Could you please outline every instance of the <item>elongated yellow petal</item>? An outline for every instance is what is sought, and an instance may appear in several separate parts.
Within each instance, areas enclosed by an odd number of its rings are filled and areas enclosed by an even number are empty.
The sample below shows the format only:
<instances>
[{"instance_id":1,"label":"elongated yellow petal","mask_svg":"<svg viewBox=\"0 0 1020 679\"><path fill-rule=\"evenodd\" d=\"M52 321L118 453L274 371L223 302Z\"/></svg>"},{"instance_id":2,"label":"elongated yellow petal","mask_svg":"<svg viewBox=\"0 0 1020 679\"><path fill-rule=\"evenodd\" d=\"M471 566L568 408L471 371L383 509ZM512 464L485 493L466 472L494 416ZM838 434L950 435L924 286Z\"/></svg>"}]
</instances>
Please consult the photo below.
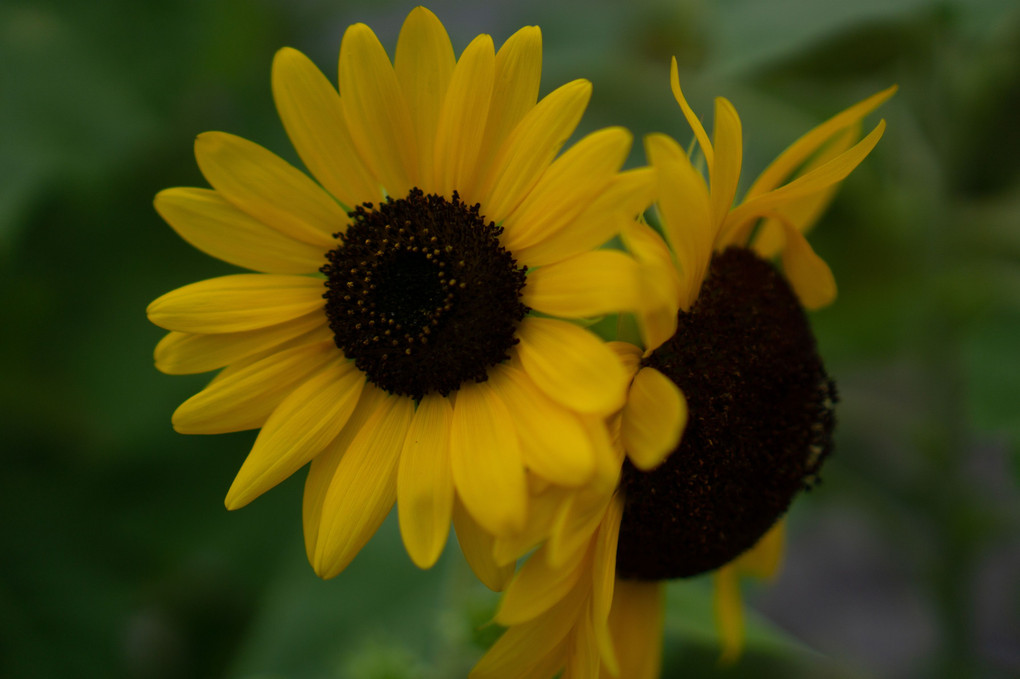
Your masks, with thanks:
<instances>
[{"instance_id":1,"label":"elongated yellow petal","mask_svg":"<svg viewBox=\"0 0 1020 679\"><path fill-rule=\"evenodd\" d=\"M581 254L555 264L540 268L530 273L521 300L528 306L542 313L565 318L582 318L642 309L648 299L643 296L641 272L635 260L620 251L600 250Z\"/></svg>"},{"instance_id":2,"label":"elongated yellow petal","mask_svg":"<svg viewBox=\"0 0 1020 679\"><path fill-rule=\"evenodd\" d=\"M601 665L599 642L592 617L592 602L589 598L570 637L571 642L564 672L563 679L575 679L583 677L597 678Z\"/></svg>"},{"instance_id":3,"label":"elongated yellow petal","mask_svg":"<svg viewBox=\"0 0 1020 679\"><path fill-rule=\"evenodd\" d=\"M155 208L163 218L181 237L199 250L234 265L266 273L291 274L316 272L325 260L326 248L295 240L240 211L214 191L195 188L172 188L160 192L155 198Z\"/></svg>"},{"instance_id":4,"label":"elongated yellow petal","mask_svg":"<svg viewBox=\"0 0 1020 679\"><path fill-rule=\"evenodd\" d=\"M850 107L809 131L792 144L782 153L762 172L749 189L745 201L771 191L795 171L827 141L840 131L857 123L893 95L898 88L894 85Z\"/></svg>"},{"instance_id":5,"label":"elongated yellow petal","mask_svg":"<svg viewBox=\"0 0 1020 679\"><path fill-rule=\"evenodd\" d=\"M774 577L779 570L783 556L785 540L785 520L780 519L753 547L740 556L733 562L740 574L766 579Z\"/></svg>"},{"instance_id":6,"label":"elongated yellow petal","mask_svg":"<svg viewBox=\"0 0 1020 679\"><path fill-rule=\"evenodd\" d=\"M416 148L414 130L407 104L388 56L371 29L362 23L348 27L342 40L339 64L339 88L345 116L352 138L360 156L382 183L389 195L403 198L417 181L418 153Z\"/></svg>"},{"instance_id":7,"label":"elongated yellow petal","mask_svg":"<svg viewBox=\"0 0 1020 679\"><path fill-rule=\"evenodd\" d=\"M513 575L515 566L513 561L500 565L493 557L495 538L480 526L464 507L459 499L454 502L453 519L459 545L464 556L471 569L483 584L493 591L502 591L507 585Z\"/></svg>"},{"instance_id":8,"label":"elongated yellow petal","mask_svg":"<svg viewBox=\"0 0 1020 679\"><path fill-rule=\"evenodd\" d=\"M322 522L322 513L325 497L337 468L347 449L369 420L383 405L388 394L370 383L366 383L354 411L348 419L340 433L326 449L312 460L306 480L303 494L302 515L306 551L309 562L314 565L319 532Z\"/></svg>"},{"instance_id":9,"label":"elongated yellow petal","mask_svg":"<svg viewBox=\"0 0 1020 679\"><path fill-rule=\"evenodd\" d=\"M280 402L311 374L320 369L339 353L332 341L304 345L278 352L229 372L225 371L207 387L184 402L173 414L172 421L175 430L183 434L213 434L239 431L260 427Z\"/></svg>"},{"instance_id":10,"label":"elongated yellow petal","mask_svg":"<svg viewBox=\"0 0 1020 679\"><path fill-rule=\"evenodd\" d=\"M523 526L527 509L527 492L520 448L511 413L488 383L464 384L458 391L454 408L450 442L453 476L459 496L470 513L485 530L497 536L519 531Z\"/></svg>"},{"instance_id":11,"label":"elongated yellow petal","mask_svg":"<svg viewBox=\"0 0 1020 679\"><path fill-rule=\"evenodd\" d=\"M535 187L505 221L502 242L508 249L515 250L535 244L578 216L586 208L599 192L606 188L625 161L632 142L632 136L625 128L614 127L597 131L584 137L553 162Z\"/></svg>"},{"instance_id":12,"label":"elongated yellow petal","mask_svg":"<svg viewBox=\"0 0 1020 679\"><path fill-rule=\"evenodd\" d=\"M448 398L435 394L424 396L416 409L400 458L397 481L397 497L400 529L404 544L413 562L420 568L430 568L440 556L447 540L455 495L449 453L449 442L453 411Z\"/></svg>"},{"instance_id":13,"label":"elongated yellow petal","mask_svg":"<svg viewBox=\"0 0 1020 679\"><path fill-rule=\"evenodd\" d=\"M205 335L176 332L169 332L157 345L154 353L156 369L168 374L188 374L205 372L217 369L244 358L275 347L304 334L319 330L309 342L327 340L331 337L324 315L318 312L309 314L281 324L247 332Z\"/></svg>"},{"instance_id":14,"label":"elongated yellow petal","mask_svg":"<svg viewBox=\"0 0 1020 679\"><path fill-rule=\"evenodd\" d=\"M380 184L359 156L347 125L339 93L317 67L302 53L291 48L282 48L274 57L272 72L272 89L277 110L289 137L302 161L323 187L348 208L352 208L366 201L375 202L381 197ZM341 231L348 222L333 224L331 233Z\"/></svg>"},{"instance_id":15,"label":"elongated yellow petal","mask_svg":"<svg viewBox=\"0 0 1020 679\"><path fill-rule=\"evenodd\" d=\"M677 59L673 57L671 61L671 87L673 94L694 134L705 158L710 171L714 166L714 152L708 136L701 122L687 102L680 87Z\"/></svg>"},{"instance_id":16,"label":"elongated yellow petal","mask_svg":"<svg viewBox=\"0 0 1020 679\"><path fill-rule=\"evenodd\" d=\"M195 143L196 160L205 178L220 195L243 212L292 238L327 250L335 245L332 235L347 223L347 215L329 195L302 172L260 145L231 134L220 132L205 132L197 136Z\"/></svg>"},{"instance_id":17,"label":"elongated yellow petal","mask_svg":"<svg viewBox=\"0 0 1020 679\"><path fill-rule=\"evenodd\" d=\"M355 437L339 461L323 501L322 518L315 550L313 566L320 577L331 578L343 571L385 519L395 501L397 465L413 413L413 400L402 396L388 396Z\"/></svg>"},{"instance_id":18,"label":"elongated yellow petal","mask_svg":"<svg viewBox=\"0 0 1020 679\"><path fill-rule=\"evenodd\" d=\"M495 65L495 76L491 102L483 140L479 153L478 164L480 176L487 176L491 161L508 135L535 105L538 97L541 76L542 50L541 32L537 26L528 26L517 31L504 43L496 54Z\"/></svg>"},{"instance_id":19,"label":"elongated yellow petal","mask_svg":"<svg viewBox=\"0 0 1020 679\"><path fill-rule=\"evenodd\" d=\"M668 248L656 232L645 224L630 221L620 233L626 247L641 264L642 292L647 304L635 314L643 341L649 352L673 336L678 323L677 312L687 304L691 304L696 297L697 291L692 292L680 278Z\"/></svg>"},{"instance_id":20,"label":"elongated yellow petal","mask_svg":"<svg viewBox=\"0 0 1020 679\"><path fill-rule=\"evenodd\" d=\"M573 220L556 225L533 245L515 250L517 260L532 267L555 263L602 245L620 233L624 225L632 221L652 203L656 190L656 171L651 168L640 168L618 174L603 190L590 201L585 209Z\"/></svg>"},{"instance_id":21,"label":"elongated yellow petal","mask_svg":"<svg viewBox=\"0 0 1020 679\"><path fill-rule=\"evenodd\" d=\"M638 371L631 385L626 406L623 412L622 442L632 463L639 469L647 472L659 465L679 444L688 416L686 400L680 389L667 377L653 368L646 367Z\"/></svg>"},{"instance_id":22,"label":"elongated yellow petal","mask_svg":"<svg viewBox=\"0 0 1020 679\"><path fill-rule=\"evenodd\" d=\"M587 482L594 473L594 451L585 428L575 414L547 397L522 370L509 366L500 366L491 372L489 382L509 411L520 443L522 460L525 466L543 478L562 486L577 486Z\"/></svg>"},{"instance_id":23,"label":"elongated yellow petal","mask_svg":"<svg viewBox=\"0 0 1020 679\"><path fill-rule=\"evenodd\" d=\"M522 531L508 536L501 536L495 540L492 554L497 564L510 564L525 555L542 542L546 540L551 533L551 529L574 490L557 486L550 486L538 492L532 487L529 500L527 521Z\"/></svg>"},{"instance_id":24,"label":"elongated yellow petal","mask_svg":"<svg viewBox=\"0 0 1020 679\"><path fill-rule=\"evenodd\" d=\"M485 123L490 105L494 78L495 56L491 36L481 34L470 43L456 64L440 114L435 144L434 169L437 185L442 195L449 196L457 189L468 199L475 194L474 188L479 179L476 162L483 136Z\"/></svg>"},{"instance_id":25,"label":"elongated yellow petal","mask_svg":"<svg viewBox=\"0 0 1020 679\"><path fill-rule=\"evenodd\" d=\"M272 413L262 428L251 451L243 464L226 496L225 504L228 509L238 509L287 478L325 448L338 434L355 408L365 381L365 375L342 355L289 394Z\"/></svg>"},{"instance_id":26,"label":"elongated yellow petal","mask_svg":"<svg viewBox=\"0 0 1020 679\"><path fill-rule=\"evenodd\" d=\"M717 226L722 223L734 202L742 164L742 128L737 112L729 101L721 97L716 99L714 130L713 129L715 162L710 171L710 188L712 223Z\"/></svg>"},{"instance_id":27,"label":"elongated yellow petal","mask_svg":"<svg viewBox=\"0 0 1020 679\"><path fill-rule=\"evenodd\" d=\"M570 561L579 552L587 548L605 516L607 504L612 500L613 495L612 490L586 488L573 494L563 508L552 528L547 554L551 566L557 568Z\"/></svg>"},{"instance_id":28,"label":"elongated yellow petal","mask_svg":"<svg viewBox=\"0 0 1020 679\"><path fill-rule=\"evenodd\" d=\"M608 414L620 408L625 400L627 377L621 364L612 351L589 331L567 322L549 318L527 317L521 323L518 333L520 341L518 350L522 365L530 378L553 400L580 412Z\"/></svg>"},{"instance_id":29,"label":"elongated yellow petal","mask_svg":"<svg viewBox=\"0 0 1020 679\"><path fill-rule=\"evenodd\" d=\"M782 207L782 215L801 233L808 233L828 206L839 188L839 184L835 184L819 192L791 201ZM751 244L753 249L763 258L770 258L779 253L785 242L782 225L775 219L766 219L755 233ZM860 136L861 127L859 123L850 126L834 139L799 172L798 176L811 171L846 151Z\"/></svg>"},{"instance_id":30,"label":"elongated yellow petal","mask_svg":"<svg viewBox=\"0 0 1020 679\"><path fill-rule=\"evenodd\" d=\"M264 274L235 274L206 280L184 286L157 298L146 308L150 322L167 329L195 333L234 333L264 328L286 322L322 308L324 287L322 280L308 277Z\"/></svg>"},{"instance_id":31,"label":"elongated yellow petal","mask_svg":"<svg viewBox=\"0 0 1020 679\"><path fill-rule=\"evenodd\" d=\"M779 218L778 222L783 226L785 241L782 256L784 272L792 287L804 307L810 310L819 309L831 303L835 299L837 292L834 276L825 261L814 252L804 235L784 218Z\"/></svg>"},{"instance_id":32,"label":"elongated yellow petal","mask_svg":"<svg viewBox=\"0 0 1020 679\"><path fill-rule=\"evenodd\" d=\"M842 154L779 188L744 202L729 213L716 241L716 248L722 248L729 244L744 245L747 241L750 228L757 218L782 211L784 206L805 196L815 194L846 178L874 148L886 129L883 119L866 137Z\"/></svg>"},{"instance_id":33,"label":"elongated yellow petal","mask_svg":"<svg viewBox=\"0 0 1020 679\"><path fill-rule=\"evenodd\" d=\"M439 19L429 10L419 6L409 13L400 32L394 60L394 69L409 110L415 135L418 154L419 187L427 193L438 192L433 170L435 143L441 108L447 92L456 61L448 34Z\"/></svg>"},{"instance_id":34,"label":"elongated yellow petal","mask_svg":"<svg viewBox=\"0 0 1020 679\"><path fill-rule=\"evenodd\" d=\"M608 505L597 535L594 552L592 576L592 602L591 618L600 656L610 673L615 676L619 674L619 666L609 627L609 619L615 586L616 558L619 532L623 511L623 497L617 493Z\"/></svg>"},{"instance_id":35,"label":"elongated yellow petal","mask_svg":"<svg viewBox=\"0 0 1020 679\"><path fill-rule=\"evenodd\" d=\"M616 580L613 604L610 616L610 626L615 644L621 679L659 679L661 663L663 624L663 588L660 582Z\"/></svg>"},{"instance_id":36,"label":"elongated yellow petal","mask_svg":"<svg viewBox=\"0 0 1020 679\"><path fill-rule=\"evenodd\" d=\"M546 548L542 548L532 555L511 581L502 598L494 620L499 624L505 626L517 625L533 619L550 609L565 597L583 575L590 574L591 562L591 551L580 551L569 561L555 568L551 568L545 553Z\"/></svg>"},{"instance_id":37,"label":"elongated yellow petal","mask_svg":"<svg viewBox=\"0 0 1020 679\"><path fill-rule=\"evenodd\" d=\"M479 193L482 210L487 218L498 223L503 221L533 188L578 124L591 96L591 84L584 80L576 80L553 91L529 111L505 141L495 158L488 179L481 185Z\"/></svg>"},{"instance_id":38,"label":"elongated yellow petal","mask_svg":"<svg viewBox=\"0 0 1020 679\"><path fill-rule=\"evenodd\" d=\"M719 568L714 575L714 605L716 624L722 648L720 659L721 664L730 664L736 661L742 652L744 640L744 625L742 601L739 586L739 580L736 567L732 563Z\"/></svg>"}]
</instances>

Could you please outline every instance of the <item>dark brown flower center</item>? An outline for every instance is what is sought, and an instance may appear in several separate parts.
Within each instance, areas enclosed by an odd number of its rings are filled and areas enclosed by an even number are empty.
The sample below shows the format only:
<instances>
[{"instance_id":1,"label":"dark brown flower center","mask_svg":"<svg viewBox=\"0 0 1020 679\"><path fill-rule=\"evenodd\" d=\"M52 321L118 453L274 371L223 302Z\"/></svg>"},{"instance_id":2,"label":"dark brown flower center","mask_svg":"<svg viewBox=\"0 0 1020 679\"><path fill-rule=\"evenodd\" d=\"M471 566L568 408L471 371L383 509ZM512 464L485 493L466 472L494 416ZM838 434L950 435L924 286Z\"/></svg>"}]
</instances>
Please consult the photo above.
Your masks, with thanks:
<instances>
[{"instance_id":1,"label":"dark brown flower center","mask_svg":"<svg viewBox=\"0 0 1020 679\"><path fill-rule=\"evenodd\" d=\"M744 248L731 248L715 256L694 308L679 312L677 333L642 362L668 376L682 389L688 402L689 420L681 442L661 466L645 474L625 462L620 488L626 500L617 554L617 572L622 578L663 579L693 576L723 566L754 545L785 512L796 494L816 482L819 466L831 450L836 391L817 354L816 344L801 305L783 277L769 264Z\"/></svg>"},{"instance_id":2,"label":"dark brown flower center","mask_svg":"<svg viewBox=\"0 0 1020 679\"><path fill-rule=\"evenodd\" d=\"M418 399L434 391L446 396L467 381L485 381L490 367L508 358L508 350L516 343L515 330L529 309L520 300L527 272L500 243L501 228L481 217L478 205L466 206L455 192L450 200L414 189L404 199L388 199L377 207L367 203L350 213L351 223L345 231L335 235L340 244L327 254L327 263L320 269L326 276L326 312L337 346L382 390Z\"/></svg>"}]
</instances>

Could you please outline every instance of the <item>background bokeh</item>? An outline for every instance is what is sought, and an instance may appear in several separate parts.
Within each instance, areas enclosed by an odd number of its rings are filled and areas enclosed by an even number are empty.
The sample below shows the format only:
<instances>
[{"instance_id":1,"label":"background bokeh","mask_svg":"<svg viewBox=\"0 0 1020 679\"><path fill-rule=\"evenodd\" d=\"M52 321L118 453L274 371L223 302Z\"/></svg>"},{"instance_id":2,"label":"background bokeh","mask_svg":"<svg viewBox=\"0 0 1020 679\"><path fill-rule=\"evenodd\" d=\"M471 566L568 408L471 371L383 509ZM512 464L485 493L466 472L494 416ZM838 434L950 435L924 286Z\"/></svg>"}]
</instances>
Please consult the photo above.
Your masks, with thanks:
<instances>
[{"instance_id":1,"label":"background bokeh","mask_svg":"<svg viewBox=\"0 0 1020 679\"><path fill-rule=\"evenodd\" d=\"M0 475L0 677L444 679L461 676L499 631L487 625L496 598L475 584L454 547L431 572L417 572L403 553L392 517L344 575L322 583L306 564L300 533L301 474L238 513L226 513L221 501L254 436L184 437L171 432L169 415L207 376L169 377L153 370L151 352L162 333L144 319L146 303L176 286L231 271L179 240L150 207L154 193L171 185L205 185L190 154L194 135L208 129L230 130L295 159L273 109L268 77L273 52L286 44L302 49L333 78L342 29L354 21L366 21L391 51L410 3L361 0L95 1L5 0L0 6L0 405L2 452ZM777 582L750 587L749 648L737 666L719 669L706 579L680 583L670 589L664 677L1020 677L1020 197L1020 9L1014 0L619 0L432 2L460 51L476 33L489 32L500 43L522 24L540 24L545 40L543 91L580 76L596 83L582 132L609 124L691 138L668 89L668 58L678 56L684 87L696 110L708 117L716 94L732 99L744 121L746 179L811 125L895 81L902 89L880 112L890 125L879 147L847 183L811 241L834 270L842 292L836 305L812 316L823 353L842 390L837 447L821 487L796 503L790 519L788 560Z\"/></svg>"}]
</instances>

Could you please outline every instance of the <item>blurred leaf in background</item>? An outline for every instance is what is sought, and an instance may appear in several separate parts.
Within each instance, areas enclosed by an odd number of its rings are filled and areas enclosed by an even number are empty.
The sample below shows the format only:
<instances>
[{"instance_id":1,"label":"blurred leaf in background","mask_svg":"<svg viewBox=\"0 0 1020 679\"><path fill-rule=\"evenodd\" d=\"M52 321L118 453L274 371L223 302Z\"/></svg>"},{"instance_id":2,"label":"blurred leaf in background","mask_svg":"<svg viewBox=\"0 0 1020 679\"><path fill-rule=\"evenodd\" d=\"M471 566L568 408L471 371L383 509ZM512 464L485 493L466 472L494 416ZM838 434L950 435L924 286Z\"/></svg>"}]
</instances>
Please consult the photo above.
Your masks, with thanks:
<instances>
[{"instance_id":1,"label":"blurred leaf in background","mask_svg":"<svg viewBox=\"0 0 1020 679\"><path fill-rule=\"evenodd\" d=\"M409 3L282 0L138 3L11 0L0 6L0 274L3 285L0 400L4 431L0 500L6 543L0 561L0 677L424 678L462 677L499 630L488 624L496 599L475 583L453 544L433 571L418 572L403 552L392 517L344 575L322 583L306 563L300 536L300 480L290 481L239 513L226 513L221 500L254 436L182 437L170 431L169 413L209 377L166 377L152 369L152 350L161 333L143 317L149 300L184 283L230 271L179 240L152 210L151 199L162 187L205 184L191 157L194 135L210 128L238 133L295 160L275 113L268 81L272 54L283 45L299 47L332 77L343 29L355 21L367 22L391 51ZM447 0L430 5L448 27L458 52L476 32L491 32L498 44L525 23L544 30L544 91L575 77L591 78L596 89L579 134L611 123L690 138L668 89L668 58L678 56L684 88L695 110L709 111L712 96L728 96L743 114L747 178L814 123L895 81L901 92L881 111L890 127L875 154L850 178L812 240L841 285L838 303L811 318L842 395L837 449L820 488L793 507L786 569L774 585L754 587L747 653L734 668L719 668L705 581L678 582L670 588L664 676L841 677L1008 677L1020 674L1020 243L1020 10L1012 0L675 0L470 3Z\"/></svg>"}]
</instances>

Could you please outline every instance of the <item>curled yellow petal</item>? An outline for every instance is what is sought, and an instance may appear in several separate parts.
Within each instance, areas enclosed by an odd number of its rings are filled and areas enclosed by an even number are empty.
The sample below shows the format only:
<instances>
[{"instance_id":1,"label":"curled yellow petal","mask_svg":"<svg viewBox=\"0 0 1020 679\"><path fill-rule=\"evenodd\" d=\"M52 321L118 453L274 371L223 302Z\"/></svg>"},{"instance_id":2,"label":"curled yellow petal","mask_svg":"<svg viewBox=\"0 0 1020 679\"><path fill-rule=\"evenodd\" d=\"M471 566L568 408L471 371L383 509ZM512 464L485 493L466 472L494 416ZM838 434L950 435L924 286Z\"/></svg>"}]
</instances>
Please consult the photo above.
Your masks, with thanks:
<instances>
[{"instance_id":1,"label":"curled yellow petal","mask_svg":"<svg viewBox=\"0 0 1020 679\"><path fill-rule=\"evenodd\" d=\"M672 380L653 368L645 367L638 371L631 385L626 406L623 412L622 441L629 458L638 469L648 471L659 465L679 444L688 416L686 400L680 389Z\"/></svg>"}]
</instances>

